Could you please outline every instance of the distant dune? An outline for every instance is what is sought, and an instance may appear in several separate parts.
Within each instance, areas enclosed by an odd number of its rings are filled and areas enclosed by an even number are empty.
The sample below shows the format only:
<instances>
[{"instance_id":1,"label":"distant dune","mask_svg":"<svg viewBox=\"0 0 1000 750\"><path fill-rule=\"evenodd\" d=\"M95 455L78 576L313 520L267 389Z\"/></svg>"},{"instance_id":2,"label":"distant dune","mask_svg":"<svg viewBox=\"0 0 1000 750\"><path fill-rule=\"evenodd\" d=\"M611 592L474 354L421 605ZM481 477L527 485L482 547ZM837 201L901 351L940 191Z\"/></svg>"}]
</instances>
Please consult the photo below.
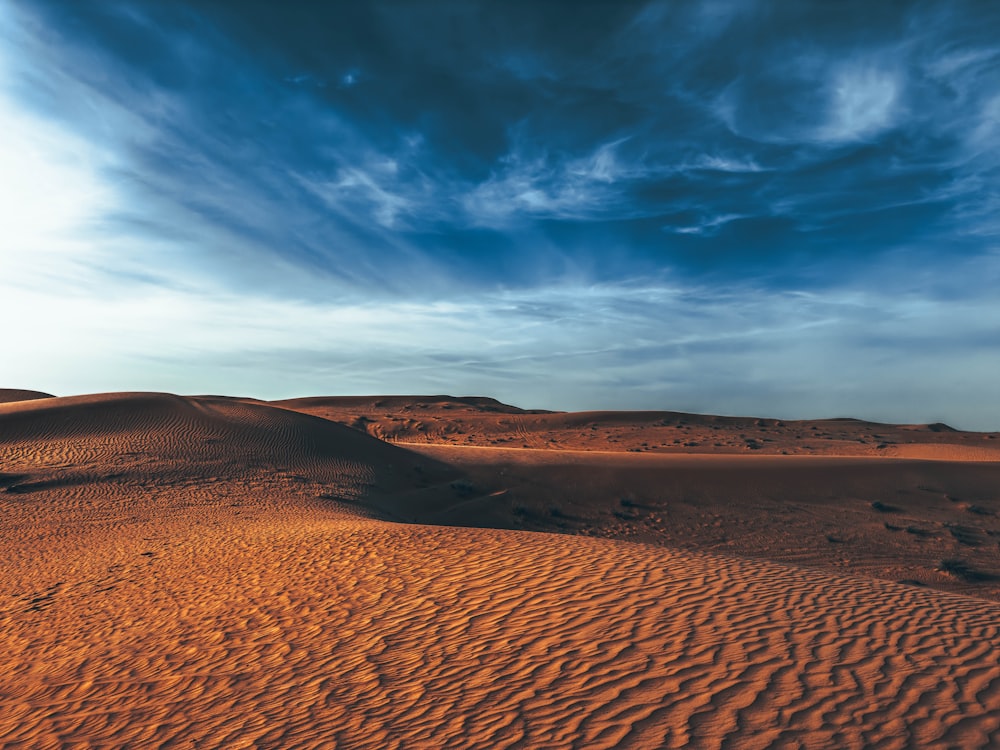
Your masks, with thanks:
<instances>
[{"instance_id":1,"label":"distant dune","mask_svg":"<svg viewBox=\"0 0 1000 750\"><path fill-rule=\"evenodd\" d=\"M4 403L37 399L54 398L51 394L37 391L16 389L0 389L0 403Z\"/></svg>"},{"instance_id":2,"label":"distant dune","mask_svg":"<svg viewBox=\"0 0 1000 750\"><path fill-rule=\"evenodd\" d=\"M875 456L908 456L911 452L927 459L1000 461L1000 433L963 433L940 423L928 425L890 425L850 419L781 420L755 417L728 417L665 411L592 411L571 413L524 410L480 397L414 396L308 398L271 402L277 406L312 414L364 430L383 439L400 442L532 448L668 453Z\"/></svg>"},{"instance_id":3,"label":"distant dune","mask_svg":"<svg viewBox=\"0 0 1000 750\"><path fill-rule=\"evenodd\" d=\"M299 399L268 404L254 400L133 393L11 401L0 405L0 555L0 747L634 747L939 747L1000 747L1000 470L990 437L920 426L875 425L847 420L792 422L655 413L528 413L486 398L388 397Z\"/></svg>"}]
</instances>

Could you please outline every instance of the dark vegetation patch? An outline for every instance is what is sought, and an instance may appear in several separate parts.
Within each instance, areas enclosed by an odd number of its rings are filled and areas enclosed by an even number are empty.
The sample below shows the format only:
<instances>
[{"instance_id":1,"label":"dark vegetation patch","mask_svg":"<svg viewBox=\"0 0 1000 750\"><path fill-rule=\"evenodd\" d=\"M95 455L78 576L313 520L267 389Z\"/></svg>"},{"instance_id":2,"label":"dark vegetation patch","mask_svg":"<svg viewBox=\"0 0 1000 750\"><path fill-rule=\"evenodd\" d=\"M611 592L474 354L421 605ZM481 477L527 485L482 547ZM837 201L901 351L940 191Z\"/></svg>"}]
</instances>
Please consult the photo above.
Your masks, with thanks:
<instances>
[{"instance_id":1,"label":"dark vegetation patch","mask_svg":"<svg viewBox=\"0 0 1000 750\"><path fill-rule=\"evenodd\" d=\"M946 524L946 527L951 534L960 544L968 546L978 546L982 543L977 530L969 527L956 524Z\"/></svg>"},{"instance_id":2,"label":"dark vegetation patch","mask_svg":"<svg viewBox=\"0 0 1000 750\"><path fill-rule=\"evenodd\" d=\"M896 513L900 511L898 507L884 503L880 501L873 501L870 506L879 513Z\"/></svg>"},{"instance_id":3,"label":"dark vegetation patch","mask_svg":"<svg viewBox=\"0 0 1000 750\"><path fill-rule=\"evenodd\" d=\"M459 496L465 498L476 495L478 491L475 485L470 481L463 479L459 479L449 483L450 488Z\"/></svg>"},{"instance_id":4,"label":"dark vegetation patch","mask_svg":"<svg viewBox=\"0 0 1000 750\"><path fill-rule=\"evenodd\" d=\"M962 580L969 583L979 583L1000 580L1000 576L976 569L969 563L959 558L948 558L941 561L937 569Z\"/></svg>"}]
</instances>

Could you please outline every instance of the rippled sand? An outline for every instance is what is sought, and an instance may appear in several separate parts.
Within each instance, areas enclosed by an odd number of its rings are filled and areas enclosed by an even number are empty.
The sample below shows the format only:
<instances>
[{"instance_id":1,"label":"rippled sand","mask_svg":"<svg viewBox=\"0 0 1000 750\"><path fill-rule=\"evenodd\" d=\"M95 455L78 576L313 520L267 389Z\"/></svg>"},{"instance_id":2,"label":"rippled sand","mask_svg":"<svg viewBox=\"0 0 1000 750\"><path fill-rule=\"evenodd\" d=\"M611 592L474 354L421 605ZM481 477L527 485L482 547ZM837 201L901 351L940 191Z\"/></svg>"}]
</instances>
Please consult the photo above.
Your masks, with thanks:
<instances>
[{"instance_id":1,"label":"rippled sand","mask_svg":"<svg viewBox=\"0 0 1000 750\"><path fill-rule=\"evenodd\" d=\"M242 402L144 394L0 404L0 476L4 569L0 590L0 735L4 747L735 747L995 747L1000 745L1000 606L985 600L769 562L562 534L391 523L376 508L432 505L455 484L456 469L314 417Z\"/></svg>"}]
</instances>

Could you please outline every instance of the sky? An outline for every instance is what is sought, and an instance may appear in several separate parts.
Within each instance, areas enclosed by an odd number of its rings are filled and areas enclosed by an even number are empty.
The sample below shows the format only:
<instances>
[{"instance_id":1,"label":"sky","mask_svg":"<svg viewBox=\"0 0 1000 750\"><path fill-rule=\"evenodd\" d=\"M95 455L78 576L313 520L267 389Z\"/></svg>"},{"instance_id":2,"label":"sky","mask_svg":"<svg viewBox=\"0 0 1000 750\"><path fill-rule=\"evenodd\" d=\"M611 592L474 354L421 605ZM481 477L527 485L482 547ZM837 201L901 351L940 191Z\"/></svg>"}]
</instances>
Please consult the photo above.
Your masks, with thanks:
<instances>
[{"instance_id":1,"label":"sky","mask_svg":"<svg viewBox=\"0 0 1000 750\"><path fill-rule=\"evenodd\" d=\"M0 0L0 313L4 321L0 385L67 394L142 390L281 398L308 395L405 393L487 395L525 407L557 409L659 409L797 419L844 416L903 423L943 421L965 429L1000 430L1000 3L990 0L924 2L711 0L700 2L265 2L257 0Z\"/></svg>"}]
</instances>

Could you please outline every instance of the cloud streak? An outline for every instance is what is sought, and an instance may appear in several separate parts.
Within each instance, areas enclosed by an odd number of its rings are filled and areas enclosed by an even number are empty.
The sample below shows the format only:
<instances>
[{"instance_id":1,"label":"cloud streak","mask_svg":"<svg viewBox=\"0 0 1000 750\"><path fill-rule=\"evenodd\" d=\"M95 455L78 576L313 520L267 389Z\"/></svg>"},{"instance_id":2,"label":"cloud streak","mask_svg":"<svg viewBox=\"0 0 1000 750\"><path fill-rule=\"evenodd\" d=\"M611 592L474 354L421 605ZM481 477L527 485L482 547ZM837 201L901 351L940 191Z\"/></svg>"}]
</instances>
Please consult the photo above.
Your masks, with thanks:
<instances>
[{"instance_id":1,"label":"cloud streak","mask_svg":"<svg viewBox=\"0 0 1000 750\"><path fill-rule=\"evenodd\" d=\"M967 428L987 428L992 423L979 398L1000 396L991 374L1000 363L1000 329L990 315L993 301L984 293L956 302L943 287L931 300L921 290L893 289L893 303L887 303L876 283L814 293L765 294L753 287L604 286L552 288L543 293L506 293L433 303L325 304L247 296L231 297L218 290L177 290L80 296L56 303L49 298L32 331L15 331L6 345L21 349L43 334L51 355L11 362L6 375L64 393L110 389L191 390L184 383L198 382L203 390L281 397L324 392L353 393L417 391L486 392L531 406L554 408L660 408L761 415L760 404L781 396L766 412L778 417L855 415L889 421L932 421L946 417ZM5 302L23 309L39 309L39 293L17 290ZM99 353L89 346L96 326L116 333ZM70 374L52 366L69 352L77 360ZM1000 262L995 258L982 287L1000 281ZM969 384L977 389L977 398L964 397ZM892 396L900 388L914 403ZM145 340L156 345L137 348L135 342Z\"/></svg>"}]
</instances>

